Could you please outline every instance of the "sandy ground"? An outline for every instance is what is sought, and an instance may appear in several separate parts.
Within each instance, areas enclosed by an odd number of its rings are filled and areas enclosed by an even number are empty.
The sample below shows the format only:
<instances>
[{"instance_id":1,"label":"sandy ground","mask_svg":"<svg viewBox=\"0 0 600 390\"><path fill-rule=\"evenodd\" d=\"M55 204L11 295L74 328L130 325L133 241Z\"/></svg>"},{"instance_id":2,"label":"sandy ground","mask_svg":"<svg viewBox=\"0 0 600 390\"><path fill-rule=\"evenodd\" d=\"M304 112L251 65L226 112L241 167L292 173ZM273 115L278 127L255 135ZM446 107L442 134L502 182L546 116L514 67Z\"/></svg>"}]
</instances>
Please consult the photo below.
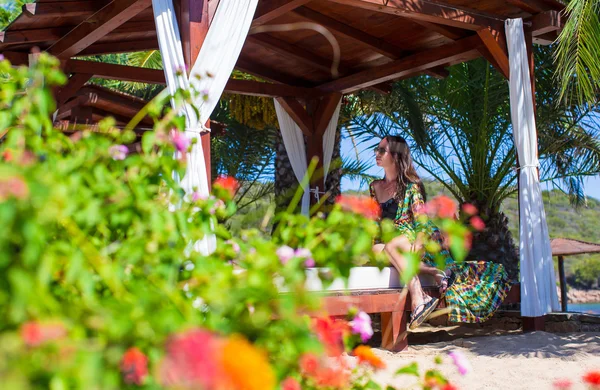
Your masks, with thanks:
<instances>
[{"instance_id":1,"label":"sandy ground","mask_svg":"<svg viewBox=\"0 0 600 390\"><path fill-rule=\"evenodd\" d=\"M429 368L435 367L434 358L439 355L445 360L441 370L449 380L461 389L553 389L553 382L557 379L569 378L573 383L572 389L586 389L580 377L592 370L600 370L600 333L579 333L557 334L542 332L534 332L527 334L517 333L498 336L459 338L455 340L422 345L411 346L407 352L394 353L375 348L375 353L386 361L387 369L377 372L375 377L380 384L392 384L397 388L408 388L415 380L408 376L393 377L393 373L398 369L414 361L418 363L422 372ZM461 350L469 360L473 371L462 377L446 354L453 350Z\"/></svg>"}]
</instances>

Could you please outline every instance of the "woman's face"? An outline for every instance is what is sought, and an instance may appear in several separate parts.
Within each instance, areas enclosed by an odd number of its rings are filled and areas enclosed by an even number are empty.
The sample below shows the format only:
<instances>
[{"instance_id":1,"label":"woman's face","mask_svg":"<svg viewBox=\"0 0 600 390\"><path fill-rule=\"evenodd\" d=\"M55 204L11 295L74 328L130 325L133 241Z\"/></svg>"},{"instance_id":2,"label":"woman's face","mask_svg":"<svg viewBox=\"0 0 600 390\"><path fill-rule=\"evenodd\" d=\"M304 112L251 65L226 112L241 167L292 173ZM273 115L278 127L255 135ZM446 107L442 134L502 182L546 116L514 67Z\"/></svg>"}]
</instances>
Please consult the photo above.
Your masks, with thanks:
<instances>
[{"instance_id":1,"label":"woman's face","mask_svg":"<svg viewBox=\"0 0 600 390\"><path fill-rule=\"evenodd\" d=\"M377 166L385 168L389 167L394 166L395 162L394 161L394 157L389 150L389 145L387 139L383 139L375 150L376 162Z\"/></svg>"}]
</instances>

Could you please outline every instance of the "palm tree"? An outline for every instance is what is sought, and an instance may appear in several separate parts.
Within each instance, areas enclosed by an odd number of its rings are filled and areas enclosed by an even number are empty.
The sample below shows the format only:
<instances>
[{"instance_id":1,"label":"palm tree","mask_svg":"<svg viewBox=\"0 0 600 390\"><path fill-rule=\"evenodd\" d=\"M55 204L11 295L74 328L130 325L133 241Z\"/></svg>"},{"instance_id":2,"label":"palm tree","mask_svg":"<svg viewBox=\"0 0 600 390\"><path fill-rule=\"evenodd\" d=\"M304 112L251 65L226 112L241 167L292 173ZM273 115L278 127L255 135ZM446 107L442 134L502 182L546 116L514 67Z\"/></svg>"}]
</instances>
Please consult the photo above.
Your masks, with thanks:
<instances>
[{"instance_id":1,"label":"palm tree","mask_svg":"<svg viewBox=\"0 0 600 390\"><path fill-rule=\"evenodd\" d=\"M508 86L505 80L484 60L477 60L451 67L451 76L441 82L426 76L397 83L389 97L379 97L371 95L362 97L365 112L373 113L355 117L348 129L363 142L392 133L404 135L410 140L415 161L430 175L442 183L460 203L472 203L477 206L487 225L486 229L475 236L470 258L480 258L505 264L512 277L517 273L518 261L507 219L502 212L502 202L517 190L516 155L512 138ZM554 70L551 54L548 50L537 51L539 68L537 72L537 120L542 180L551 182L571 195L573 202L580 204L584 201L582 177L600 172L599 111L588 105L557 105L558 94L553 87Z\"/></svg>"},{"instance_id":2,"label":"palm tree","mask_svg":"<svg viewBox=\"0 0 600 390\"><path fill-rule=\"evenodd\" d=\"M591 105L597 103L600 87L600 41L600 0L569 0L566 10L568 18L563 30L560 34L556 54L558 69L557 75L561 85L561 99L576 100L581 103L586 102Z\"/></svg>"}]
</instances>

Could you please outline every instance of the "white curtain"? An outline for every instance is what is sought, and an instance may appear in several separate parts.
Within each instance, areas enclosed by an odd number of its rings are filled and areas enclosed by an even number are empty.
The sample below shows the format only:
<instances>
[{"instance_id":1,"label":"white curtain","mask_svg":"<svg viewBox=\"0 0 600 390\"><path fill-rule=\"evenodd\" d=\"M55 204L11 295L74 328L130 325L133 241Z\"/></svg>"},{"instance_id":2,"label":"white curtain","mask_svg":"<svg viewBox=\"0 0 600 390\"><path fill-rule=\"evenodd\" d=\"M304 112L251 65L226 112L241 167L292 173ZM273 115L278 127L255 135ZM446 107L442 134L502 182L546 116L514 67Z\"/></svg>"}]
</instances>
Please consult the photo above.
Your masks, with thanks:
<instances>
[{"instance_id":1,"label":"white curtain","mask_svg":"<svg viewBox=\"0 0 600 390\"><path fill-rule=\"evenodd\" d=\"M538 174L537 139L530 73L522 19L510 19L505 22L510 68L510 99L514 141L517 151L520 165L519 172L520 240L521 309L522 316L533 317L542 316L550 312L560 310L556 288L556 281L548 231Z\"/></svg>"},{"instance_id":2,"label":"white curtain","mask_svg":"<svg viewBox=\"0 0 600 390\"><path fill-rule=\"evenodd\" d=\"M323 152L324 182L326 182L327 177L330 167L334 149L335 143L335 139L337 130L340 111L341 105L341 97L324 134L323 139ZM323 191L325 189L319 189Z\"/></svg>"},{"instance_id":3,"label":"white curtain","mask_svg":"<svg viewBox=\"0 0 600 390\"><path fill-rule=\"evenodd\" d=\"M279 103L276 98L274 101L275 108L284 145L294 173L299 183L306 175L308 167L303 133L297 124ZM310 203L310 193L305 185L303 196L301 202L301 213L305 215L309 215Z\"/></svg>"},{"instance_id":4,"label":"white curtain","mask_svg":"<svg viewBox=\"0 0 600 390\"><path fill-rule=\"evenodd\" d=\"M295 175L299 183L305 176L308 168L304 138L302 131L298 125L278 102L275 98L274 100L275 108L282 135L283 142ZM341 97L323 135L323 155L324 183L328 174L333 154L335 143L335 138L339 117L341 105ZM310 194L309 189L306 185L301 203L301 214L308 215L310 207ZM322 188L318 188L318 192L323 192L327 189Z\"/></svg>"},{"instance_id":5,"label":"white curtain","mask_svg":"<svg viewBox=\"0 0 600 390\"><path fill-rule=\"evenodd\" d=\"M186 127L185 134L190 140L197 139L187 157L186 173L180 184L187 194L197 191L203 196L208 196L209 188L203 151L200 139L201 132L208 130L205 126L221 95L238 58L251 24L258 0L221 0L194 66L188 79L186 71L178 25L172 0L152 0L158 39L168 89L171 94L180 89L189 89L191 84L198 95L194 97L193 105L199 110L199 118L191 106L184 107L182 112L186 118ZM204 254L212 253L216 246L215 236L211 234L195 244L195 249Z\"/></svg>"}]
</instances>

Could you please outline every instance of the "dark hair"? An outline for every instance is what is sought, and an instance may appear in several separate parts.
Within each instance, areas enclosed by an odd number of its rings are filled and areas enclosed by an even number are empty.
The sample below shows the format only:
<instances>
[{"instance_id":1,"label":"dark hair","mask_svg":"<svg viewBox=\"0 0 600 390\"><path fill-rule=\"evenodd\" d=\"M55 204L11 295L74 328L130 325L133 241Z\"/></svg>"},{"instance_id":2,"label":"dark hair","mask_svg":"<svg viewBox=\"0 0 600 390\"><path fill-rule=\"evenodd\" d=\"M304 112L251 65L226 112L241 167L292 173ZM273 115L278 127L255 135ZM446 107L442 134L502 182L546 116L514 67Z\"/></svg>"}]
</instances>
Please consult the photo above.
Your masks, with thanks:
<instances>
[{"instance_id":1,"label":"dark hair","mask_svg":"<svg viewBox=\"0 0 600 390\"><path fill-rule=\"evenodd\" d=\"M409 183L413 183L418 185L419 189L423 196L424 200L426 200L426 195L424 186L414 166L409 147L405 139L399 136L388 135L384 138L388 142L390 154L391 152L398 172L396 192L395 197L400 201L404 195L406 188Z\"/></svg>"}]
</instances>

